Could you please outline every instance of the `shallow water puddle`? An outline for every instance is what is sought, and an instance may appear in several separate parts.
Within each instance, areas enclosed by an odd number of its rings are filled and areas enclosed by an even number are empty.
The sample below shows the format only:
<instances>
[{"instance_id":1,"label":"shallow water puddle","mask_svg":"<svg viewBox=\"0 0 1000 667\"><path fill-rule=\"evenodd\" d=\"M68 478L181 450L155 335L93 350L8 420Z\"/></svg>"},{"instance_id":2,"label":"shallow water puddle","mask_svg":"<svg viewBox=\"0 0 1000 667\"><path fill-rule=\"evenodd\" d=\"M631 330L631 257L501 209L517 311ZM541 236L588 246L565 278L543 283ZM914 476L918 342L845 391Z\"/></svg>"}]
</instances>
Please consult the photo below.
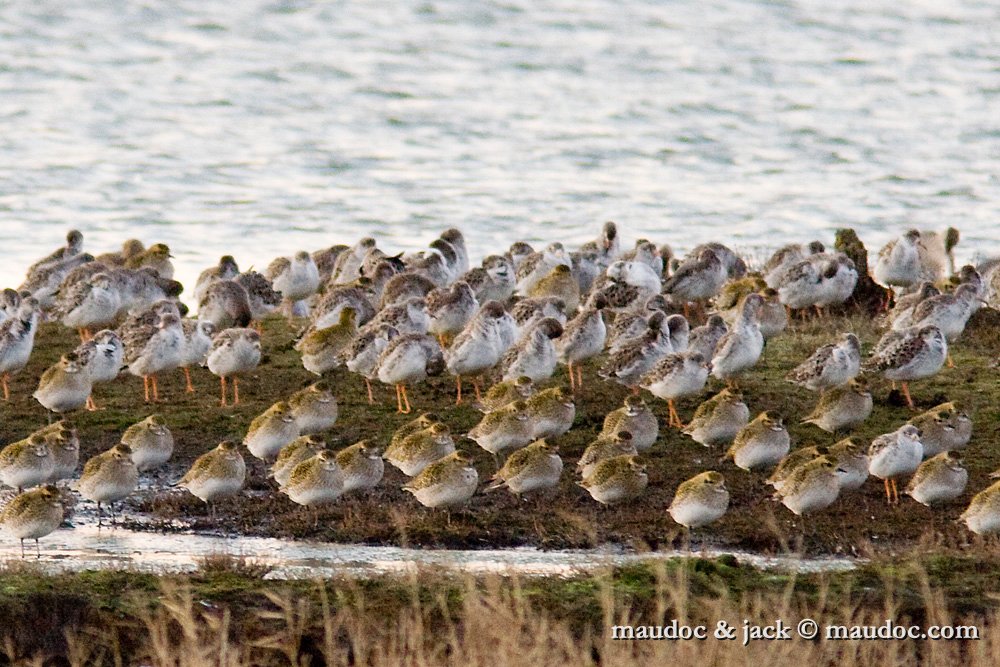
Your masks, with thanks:
<instances>
[{"instance_id":1,"label":"shallow water puddle","mask_svg":"<svg viewBox=\"0 0 1000 667\"><path fill-rule=\"evenodd\" d=\"M658 559L682 557L686 552L676 551L629 553L613 549L543 551L531 548L476 550L424 549L327 543L240 536L223 536L186 533L165 534L104 527L87 523L77 524L73 530L58 530L41 541L40 567L51 572L125 568L158 573L194 571L205 556L222 555L245 558L274 567L266 578L291 579L343 575L359 577L411 571L419 567L434 566L477 574L485 573L565 576L602 568ZM802 558L710 550L694 553L698 556L715 557L727 554L735 556L740 563L760 568L804 572L852 570L859 561L843 558ZM0 560L21 560L20 545L6 538L0 545ZM34 545L26 542L26 560L35 561Z\"/></svg>"}]
</instances>

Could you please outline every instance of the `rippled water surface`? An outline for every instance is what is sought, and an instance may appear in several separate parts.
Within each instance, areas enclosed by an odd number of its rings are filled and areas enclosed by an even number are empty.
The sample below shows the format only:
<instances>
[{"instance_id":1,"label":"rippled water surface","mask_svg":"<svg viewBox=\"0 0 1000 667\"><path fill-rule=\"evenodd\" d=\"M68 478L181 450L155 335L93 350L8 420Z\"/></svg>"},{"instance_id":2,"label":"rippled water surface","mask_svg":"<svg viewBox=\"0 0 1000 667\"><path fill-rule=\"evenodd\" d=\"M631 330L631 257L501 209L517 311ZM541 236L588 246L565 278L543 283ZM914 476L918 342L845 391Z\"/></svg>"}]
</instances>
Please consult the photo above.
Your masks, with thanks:
<instances>
[{"instance_id":1,"label":"rippled water surface","mask_svg":"<svg viewBox=\"0 0 1000 667\"><path fill-rule=\"evenodd\" d=\"M855 225L872 244L905 226L958 226L964 234L960 257L1000 250L1000 123L1000 35L996 2L846 0L842 2L643 2L638 0L362 2L175 0L170 2L14 0L0 5L0 281L17 285L28 260L52 249L71 225L84 230L91 250L103 251L130 235L172 245L183 281L228 251L245 267L300 248L313 249L371 233L388 249L421 246L445 226L460 225L476 258L516 239L587 240L605 218L619 221L628 240L644 235L682 250L708 238L721 238L747 250L825 235L838 226Z\"/></svg>"}]
</instances>

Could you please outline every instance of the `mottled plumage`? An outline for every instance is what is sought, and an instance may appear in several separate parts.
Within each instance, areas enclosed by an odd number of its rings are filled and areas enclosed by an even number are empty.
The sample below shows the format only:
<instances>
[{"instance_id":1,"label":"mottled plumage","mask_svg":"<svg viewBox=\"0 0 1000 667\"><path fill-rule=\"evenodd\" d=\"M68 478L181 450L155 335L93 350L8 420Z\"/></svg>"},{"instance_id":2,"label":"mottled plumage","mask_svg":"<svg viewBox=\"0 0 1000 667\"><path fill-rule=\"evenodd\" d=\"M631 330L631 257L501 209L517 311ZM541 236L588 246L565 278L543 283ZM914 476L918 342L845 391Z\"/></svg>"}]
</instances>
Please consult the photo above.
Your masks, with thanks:
<instances>
[{"instance_id":1,"label":"mottled plumage","mask_svg":"<svg viewBox=\"0 0 1000 667\"><path fill-rule=\"evenodd\" d=\"M472 268L461 276L460 280L468 283L473 290L477 299L481 303L491 300L505 302L512 296L515 289L515 269L510 259L500 255L490 255L483 259L481 267Z\"/></svg>"},{"instance_id":2,"label":"mottled plumage","mask_svg":"<svg viewBox=\"0 0 1000 667\"><path fill-rule=\"evenodd\" d=\"M515 379L502 381L492 386L475 405L476 408L485 413L499 409L515 401L529 398L535 393L536 389L533 381L528 376L520 376Z\"/></svg>"},{"instance_id":3,"label":"mottled plumage","mask_svg":"<svg viewBox=\"0 0 1000 667\"><path fill-rule=\"evenodd\" d=\"M529 415L527 401L516 400L484 415L478 424L469 431L467 437L492 454L500 454L508 450L521 448L536 439L534 435L534 426Z\"/></svg>"},{"instance_id":4,"label":"mottled plumage","mask_svg":"<svg viewBox=\"0 0 1000 667\"><path fill-rule=\"evenodd\" d=\"M577 463L577 471L582 478L587 478L601 461L618 456L634 456L639 453L633 442L632 434L627 431L619 431L610 435L600 435L587 446Z\"/></svg>"},{"instance_id":5,"label":"mottled plumage","mask_svg":"<svg viewBox=\"0 0 1000 667\"><path fill-rule=\"evenodd\" d=\"M267 410L253 419L244 438L243 443L253 456L266 461L271 461L275 459L282 448L299 436L299 428L291 408L287 402L279 401L273 405Z\"/></svg>"},{"instance_id":6,"label":"mottled plumage","mask_svg":"<svg viewBox=\"0 0 1000 667\"><path fill-rule=\"evenodd\" d=\"M75 475L79 462L79 452L80 442L76 428L64 421L60 421L47 428L36 432L43 435L52 455L54 463L54 469L49 478L49 483L54 483L60 480L70 478Z\"/></svg>"},{"instance_id":7,"label":"mottled plumage","mask_svg":"<svg viewBox=\"0 0 1000 667\"><path fill-rule=\"evenodd\" d=\"M572 273L571 267L565 264L557 264L547 274L538 279L530 289L524 293L528 296L534 298L556 297L563 302L566 313L571 313L576 310L580 302L580 294L579 285Z\"/></svg>"},{"instance_id":8,"label":"mottled plumage","mask_svg":"<svg viewBox=\"0 0 1000 667\"><path fill-rule=\"evenodd\" d=\"M130 373L143 378L146 391L146 401L150 401L149 386L150 379L153 387L152 400L158 400L157 374L180 367L184 350L184 336L180 318L173 314L167 314L160 317L159 322L153 326L144 325L123 331L121 338L125 348L124 362Z\"/></svg>"},{"instance_id":9,"label":"mottled plumage","mask_svg":"<svg viewBox=\"0 0 1000 667\"><path fill-rule=\"evenodd\" d=\"M230 328L216 334L206 360L206 364L210 371L220 378L221 390L221 397L220 405L227 406L226 380L231 378L233 382L233 405L239 405L239 377L256 369L261 359L261 345L259 332L246 328Z\"/></svg>"},{"instance_id":10,"label":"mottled plumage","mask_svg":"<svg viewBox=\"0 0 1000 667\"><path fill-rule=\"evenodd\" d=\"M743 401L742 395L725 388L719 393L702 403L697 409L692 419L682 432L707 447L731 443L740 431L749 421L749 408Z\"/></svg>"},{"instance_id":11,"label":"mottled plumage","mask_svg":"<svg viewBox=\"0 0 1000 667\"><path fill-rule=\"evenodd\" d=\"M688 352L699 352L705 359L711 359L714 355L718 343L728 331L728 327L722 317L718 315L711 315L705 324L695 328L690 331L688 342Z\"/></svg>"},{"instance_id":12,"label":"mottled plumage","mask_svg":"<svg viewBox=\"0 0 1000 667\"><path fill-rule=\"evenodd\" d=\"M558 446L543 440L538 440L514 452L508 457L503 466L493 477L489 489L507 488L514 494L528 493L551 488L558 485L563 468Z\"/></svg>"},{"instance_id":13,"label":"mottled plumage","mask_svg":"<svg viewBox=\"0 0 1000 667\"><path fill-rule=\"evenodd\" d=\"M237 277L239 270L238 264L232 255L223 255L216 265L203 270L197 278L193 292L196 301L200 302L208 286L217 281L222 280L231 280Z\"/></svg>"},{"instance_id":14,"label":"mottled plumage","mask_svg":"<svg viewBox=\"0 0 1000 667\"><path fill-rule=\"evenodd\" d=\"M879 436L872 442L868 452L869 460L869 474L884 480L886 493L888 502L898 502L898 492L896 488L896 479L914 473L920 464L923 452L919 429L913 425L907 424L893 432ZM890 483L893 491L890 495Z\"/></svg>"},{"instance_id":15,"label":"mottled plumage","mask_svg":"<svg viewBox=\"0 0 1000 667\"><path fill-rule=\"evenodd\" d=\"M764 411L737 434L726 456L733 459L736 466L749 471L776 465L790 451L790 438L780 416L774 413Z\"/></svg>"},{"instance_id":16,"label":"mottled plumage","mask_svg":"<svg viewBox=\"0 0 1000 667\"><path fill-rule=\"evenodd\" d=\"M222 330L232 327L243 327L248 326L253 318L253 313L250 309L250 298L245 288L236 280L217 280L206 287L204 292L198 302L198 319L213 323L216 329Z\"/></svg>"},{"instance_id":17,"label":"mottled plumage","mask_svg":"<svg viewBox=\"0 0 1000 667\"><path fill-rule=\"evenodd\" d=\"M397 274L388 280L382 292L379 306L379 310L403 303L414 298L425 299L438 288L436 283L425 275L412 271L408 271L403 273ZM445 288L445 292L449 291Z\"/></svg>"},{"instance_id":18,"label":"mottled plumage","mask_svg":"<svg viewBox=\"0 0 1000 667\"><path fill-rule=\"evenodd\" d=\"M510 307L510 314L514 319L519 330L522 334L531 328L539 321L546 318L557 319L562 326L566 324L565 305L563 300L557 297L533 297L531 298L520 298Z\"/></svg>"},{"instance_id":19,"label":"mottled plumage","mask_svg":"<svg viewBox=\"0 0 1000 667\"><path fill-rule=\"evenodd\" d=\"M869 477L869 460L866 447L847 438L839 441L830 447L827 455L837 462L839 468L847 472L840 476L841 490L854 490L860 488Z\"/></svg>"},{"instance_id":20,"label":"mottled plumage","mask_svg":"<svg viewBox=\"0 0 1000 667\"><path fill-rule=\"evenodd\" d=\"M527 377L533 381L542 381L552 376L558 361L555 340L564 333L562 324L556 318L543 318L522 334L516 343L505 352L498 363L504 380L511 381L521 377Z\"/></svg>"},{"instance_id":21,"label":"mottled plumage","mask_svg":"<svg viewBox=\"0 0 1000 667\"><path fill-rule=\"evenodd\" d=\"M471 287L463 281L458 281L446 288L437 288L426 295L426 306L429 319L428 332L445 340L461 332L479 308L479 303Z\"/></svg>"},{"instance_id":22,"label":"mottled plumage","mask_svg":"<svg viewBox=\"0 0 1000 667\"><path fill-rule=\"evenodd\" d=\"M658 422L656 417L642 398L632 395L625 397L623 406L607 414L604 420L601 435L608 436L627 430L632 436L632 443L638 452L643 452L649 449L656 441L659 433Z\"/></svg>"},{"instance_id":23,"label":"mottled plumage","mask_svg":"<svg viewBox=\"0 0 1000 667\"><path fill-rule=\"evenodd\" d=\"M651 372L660 360L670 353L672 348L668 334L661 330L649 330L641 336L633 339L620 346L618 352L609 356L598 372L600 376L631 388L646 382L646 374Z\"/></svg>"},{"instance_id":24,"label":"mottled plumage","mask_svg":"<svg viewBox=\"0 0 1000 667\"><path fill-rule=\"evenodd\" d=\"M965 522L970 531L980 535L992 534L1000 532L1000 480L975 495L972 499L967 509L962 513L960 520Z\"/></svg>"},{"instance_id":25,"label":"mottled plumage","mask_svg":"<svg viewBox=\"0 0 1000 667\"><path fill-rule=\"evenodd\" d=\"M572 393L560 387L556 387L539 392L527 399L525 410L528 416L528 421L532 426L532 439L552 438L557 437L567 432L572 426L576 413L575 401Z\"/></svg>"},{"instance_id":26,"label":"mottled plumage","mask_svg":"<svg viewBox=\"0 0 1000 667\"><path fill-rule=\"evenodd\" d=\"M132 459L138 471L143 472L155 469L169 461L174 449L174 441L173 436L165 421L161 415L154 414L126 429L122 436L120 442L130 447Z\"/></svg>"},{"instance_id":27,"label":"mottled plumage","mask_svg":"<svg viewBox=\"0 0 1000 667\"><path fill-rule=\"evenodd\" d=\"M136 489L138 482L138 471L132 459L131 449L126 444L119 444L91 458L84 466L77 489L83 497L98 503L99 516L102 503L109 503L113 508L113 503L124 499Z\"/></svg>"},{"instance_id":28,"label":"mottled plumage","mask_svg":"<svg viewBox=\"0 0 1000 667\"><path fill-rule=\"evenodd\" d=\"M271 281L261 274L252 270L240 274L234 278L235 282L245 290L252 320L261 320L277 310L281 303L282 297L281 292L275 290Z\"/></svg>"},{"instance_id":29,"label":"mottled plumage","mask_svg":"<svg viewBox=\"0 0 1000 667\"><path fill-rule=\"evenodd\" d=\"M367 491L378 485L384 475L384 465L381 450L367 441L363 440L339 451L336 456L336 460L344 476L344 493L356 491Z\"/></svg>"},{"instance_id":30,"label":"mottled plumage","mask_svg":"<svg viewBox=\"0 0 1000 667\"><path fill-rule=\"evenodd\" d=\"M0 451L0 479L4 484L20 491L25 488L29 488L48 482L55 470L55 459L44 435L36 433L25 439L9 444Z\"/></svg>"},{"instance_id":31,"label":"mottled plumage","mask_svg":"<svg viewBox=\"0 0 1000 667\"><path fill-rule=\"evenodd\" d=\"M313 456L297 464L292 470L287 481L282 490L293 502L308 507L333 503L344 493L344 476L336 460L336 454L330 450L322 450Z\"/></svg>"},{"instance_id":32,"label":"mottled plumage","mask_svg":"<svg viewBox=\"0 0 1000 667\"><path fill-rule=\"evenodd\" d=\"M577 370L577 376L574 376L574 366L601 353L604 347L607 333L603 312L606 302L603 298L599 297L582 308L578 314L564 326L563 333L556 342L556 349L560 363L567 364L571 388L575 388L578 384L582 384L582 369Z\"/></svg>"},{"instance_id":33,"label":"mottled plumage","mask_svg":"<svg viewBox=\"0 0 1000 667\"><path fill-rule=\"evenodd\" d=\"M340 319L336 324L322 329L310 328L294 346L302 356L303 367L310 372L317 375L321 375L341 365L343 361L343 352L352 342L358 331L357 313L353 308L345 307L340 312Z\"/></svg>"},{"instance_id":34,"label":"mottled plumage","mask_svg":"<svg viewBox=\"0 0 1000 667\"><path fill-rule=\"evenodd\" d=\"M186 489L203 501L210 504L220 498L236 495L242 490L246 475L246 465L236 443L229 441L224 441L215 448L197 458L184 476L176 485Z\"/></svg>"},{"instance_id":35,"label":"mottled plumage","mask_svg":"<svg viewBox=\"0 0 1000 667\"><path fill-rule=\"evenodd\" d=\"M411 411L406 390L407 385L424 381L427 377L438 375L445 369L444 355L437 340L431 336L422 334L407 334L394 337L388 344L376 362L376 377L384 384L395 385L397 393L397 412L407 414Z\"/></svg>"},{"instance_id":36,"label":"mottled plumage","mask_svg":"<svg viewBox=\"0 0 1000 667\"><path fill-rule=\"evenodd\" d=\"M909 422L920 430L924 458L928 458L945 451L960 450L966 447L972 435L972 421L968 414L962 410L954 402L949 402L937 406L913 418Z\"/></svg>"},{"instance_id":37,"label":"mottled plumage","mask_svg":"<svg viewBox=\"0 0 1000 667\"><path fill-rule=\"evenodd\" d=\"M402 438L391 443L381 457L408 476L418 475L423 469L433 462L455 451L455 444L448 426L441 422L436 422L425 428L411 433Z\"/></svg>"},{"instance_id":38,"label":"mottled plumage","mask_svg":"<svg viewBox=\"0 0 1000 667\"><path fill-rule=\"evenodd\" d=\"M81 329L87 331L94 328L103 328L113 325L122 307L122 298L108 274L102 272L93 275L86 279L60 289L51 313L52 317L61 321L64 326L74 329Z\"/></svg>"},{"instance_id":39,"label":"mottled plumage","mask_svg":"<svg viewBox=\"0 0 1000 667\"><path fill-rule=\"evenodd\" d=\"M64 511L59 490L54 486L49 485L38 489L19 494L6 505L0 513L0 525L21 542L22 556L24 555L24 539L35 539L37 549L38 540L56 530L63 521Z\"/></svg>"},{"instance_id":40,"label":"mottled plumage","mask_svg":"<svg viewBox=\"0 0 1000 667\"><path fill-rule=\"evenodd\" d=\"M763 337L760 330L758 318L763 304L763 298L757 294L751 294L745 300L741 314L732 327L718 342L714 356L711 361L712 367L712 375L723 380L730 381L757 363L763 350Z\"/></svg>"},{"instance_id":41,"label":"mottled plumage","mask_svg":"<svg viewBox=\"0 0 1000 667\"><path fill-rule=\"evenodd\" d=\"M690 529L704 526L721 518L729 507L729 493L723 475L715 471L707 471L681 483L677 489L668 511L674 521Z\"/></svg>"},{"instance_id":42,"label":"mottled plumage","mask_svg":"<svg viewBox=\"0 0 1000 667\"><path fill-rule=\"evenodd\" d=\"M72 411L83 407L90 396L93 382L90 375L82 365L74 351L62 356L58 362L50 367L42 374L37 388L33 395L40 404L50 411L60 413Z\"/></svg>"},{"instance_id":43,"label":"mottled plumage","mask_svg":"<svg viewBox=\"0 0 1000 667\"><path fill-rule=\"evenodd\" d=\"M175 270L171 261L173 257L168 246L162 243L155 243L145 250L127 259L125 263L125 268L132 269L151 269L160 277L166 280L172 279Z\"/></svg>"},{"instance_id":44,"label":"mottled plumage","mask_svg":"<svg viewBox=\"0 0 1000 667\"><path fill-rule=\"evenodd\" d=\"M264 272L265 277L272 281L273 288L282 294L285 299L292 303L302 301L316 292L319 287L319 271L309 252L300 251L291 257L279 257L272 261Z\"/></svg>"},{"instance_id":45,"label":"mottled plumage","mask_svg":"<svg viewBox=\"0 0 1000 667\"><path fill-rule=\"evenodd\" d=\"M780 491L785 481L794 469L814 459L825 456L829 453L829 449L824 446L812 446L808 447L802 447L791 451L780 461L766 481L766 483Z\"/></svg>"},{"instance_id":46,"label":"mottled plumage","mask_svg":"<svg viewBox=\"0 0 1000 667\"><path fill-rule=\"evenodd\" d=\"M509 347L513 344L516 333L516 325L513 319L497 301L485 303L462 332L458 334L453 343L445 353L445 362L450 373L459 377L479 375L496 365Z\"/></svg>"},{"instance_id":47,"label":"mottled plumage","mask_svg":"<svg viewBox=\"0 0 1000 667\"><path fill-rule=\"evenodd\" d=\"M479 478L471 458L460 452L454 452L428 465L419 474L401 488L409 492L422 504L432 508L461 506L475 493Z\"/></svg>"},{"instance_id":48,"label":"mottled plumage","mask_svg":"<svg viewBox=\"0 0 1000 667\"><path fill-rule=\"evenodd\" d=\"M657 397L668 401L669 421L670 426L684 427L675 407L675 400L700 393L704 388L712 365L698 352L683 352L665 355L640 379L639 384Z\"/></svg>"},{"instance_id":49,"label":"mottled plumage","mask_svg":"<svg viewBox=\"0 0 1000 667\"><path fill-rule=\"evenodd\" d=\"M338 417L338 404L329 383L321 380L293 394L287 401L298 427L299 433L305 435L322 432L333 427Z\"/></svg>"},{"instance_id":50,"label":"mottled plumage","mask_svg":"<svg viewBox=\"0 0 1000 667\"><path fill-rule=\"evenodd\" d=\"M960 496L964 491L968 481L968 472L963 463L962 456L959 452L944 451L926 460L919 466L906 487L905 493L920 503L929 506L946 503Z\"/></svg>"},{"instance_id":51,"label":"mottled plumage","mask_svg":"<svg viewBox=\"0 0 1000 667\"><path fill-rule=\"evenodd\" d=\"M706 248L683 262L663 284L663 293L672 295L686 302L699 301L711 298L720 291L728 276L725 266L713 250Z\"/></svg>"},{"instance_id":52,"label":"mottled plumage","mask_svg":"<svg viewBox=\"0 0 1000 667\"><path fill-rule=\"evenodd\" d=\"M871 356L862 366L863 370L879 372L889 380L902 381L904 394L911 409L914 405L908 391L907 382L929 377L937 373L943 365L947 356L948 346L944 334L935 326L911 327L899 332L889 332L880 340Z\"/></svg>"},{"instance_id":53,"label":"mottled plumage","mask_svg":"<svg viewBox=\"0 0 1000 667\"><path fill-rule=\"evenodd\" d=\"M845 385L828 390L821 395L815 409L801 422L812 424L827 432L833 433L850 430L857 427L869 417L873 408L873 398L864 379L854 379Z\"/></svg>"},{"instance_id":54,"label":"mottled plumage","mask_svg":"<svg viewBox=\"0 0 1000 667\"><path fill-rule=\"evenodd\" d=\"M317 435L303 435L296 438L281 449L270 467L270 475L280 487L285 486L295 466L313 456L326 448L326 442Z\"/></svg>"},{"instance_id":55,"label":"mottled plumage","mask_svg":"<svg viewBox=\"0 0 1000 667\"><path fill-rule=\"evenodd\" d=\"M593 499L602 504L615 504L632 500L642 493L648 484L648 477L645 464L636 456L623 455L601 460L589 475L578 484L588 491Z\"/></svg>"},{"instance_id":56,"label":"mottled plumage","mask_svg":"<svg viewBox=\"0 0 1000 667\"><path fill-rule=\"evenodd\" d=\"M797 516L820 511L835 502L840 493L841 487L840 478L848 472L840 468L836 462L827 456L819 456L793 469L780 487L776 489L776 494L784 505Z\"/></svg>"},{"instance_id":57,"label":"mottled plumage","mask_svg":"<svg viewBox=\"0 0 1000 667\"><path fill-rule=\"evenodd\" d=\"M0 377L2 381L4 400L9 400L9 379L12 374L16 374L26 366L34 346L35 337L41 312L38 301L32 297L28 297L21 300L14 315L0 323Z\"/></svg>"},{"instance_id":58,"label":"mottled plumage","mask_svg":"<svg viewBox=\"0 0 1000 667\"><path fill-rule=\"evenodd\" d=\"M837 343L827 344L820 347L805 361L787 374L785 378L789 382L813 391L821 391L846 384L860 372L861 352L860 341L854 333L848 333L842 335Z\"/></svg>"}]
</instances>

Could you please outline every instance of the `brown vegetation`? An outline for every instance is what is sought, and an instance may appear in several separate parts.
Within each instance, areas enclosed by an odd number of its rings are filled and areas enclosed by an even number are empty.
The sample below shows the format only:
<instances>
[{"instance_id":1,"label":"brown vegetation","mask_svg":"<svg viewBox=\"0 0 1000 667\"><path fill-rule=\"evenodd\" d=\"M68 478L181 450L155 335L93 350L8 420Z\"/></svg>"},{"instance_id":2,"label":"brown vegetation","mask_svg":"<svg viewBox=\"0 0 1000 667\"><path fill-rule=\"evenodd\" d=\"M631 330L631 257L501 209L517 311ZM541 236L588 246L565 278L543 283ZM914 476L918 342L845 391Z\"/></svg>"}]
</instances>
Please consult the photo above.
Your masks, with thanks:
<instances>
[{"instance_id":1,"label":"brown vegetation","mask_svg":"<svg viewBox=\"0 0 1000 667\"><path fill-rule=\"evenodd\" d=\"M646 665L748 665L765 660L777 665L943 665L994 666L1000 661L1000 622L994 597L980 595L982 582L995 589L997 562L938 556L917 561L874 563L852 573L795 576L740 567L731 559L663 562L568 578L461 577L427 569L399 577L276 582L259 579L252 563L214 559L209 568L187 576L158 577L128 571L40 576L31 566L17 566L0 573L0 664L61 665L146 665L183 667L257 665ZM896 625L960 625L974 628L979 640L834 641L822 638L828 624L883 626L888 618ZM705 625L709 637L703 641L614 640L614 625L665 626L676 620L679 625ZM791 640L742 643L743 622L768 626L778 619L793 629ZM815 619L822 637L812 642L796 636L794 628L801 619ZM713 635L720 620L737 630L735 640L720 640Z\"/></svg>"}]
</instances>

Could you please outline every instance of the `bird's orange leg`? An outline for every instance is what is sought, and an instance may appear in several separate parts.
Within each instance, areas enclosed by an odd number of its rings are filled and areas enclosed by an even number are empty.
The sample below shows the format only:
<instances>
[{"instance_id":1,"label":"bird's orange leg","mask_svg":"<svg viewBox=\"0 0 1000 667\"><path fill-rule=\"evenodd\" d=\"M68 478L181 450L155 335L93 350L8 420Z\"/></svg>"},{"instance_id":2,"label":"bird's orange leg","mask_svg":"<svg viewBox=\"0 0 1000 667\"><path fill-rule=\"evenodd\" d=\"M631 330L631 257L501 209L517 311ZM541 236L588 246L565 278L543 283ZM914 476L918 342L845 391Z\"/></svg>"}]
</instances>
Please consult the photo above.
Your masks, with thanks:
<instances>
[{"instance_id":1,"label":"bird's orange leg","mask_svg":"<svg viewBox=\"0 0 1000 667\"><path fill-rule=\"evenodd\" d=\"M668 422L668 426L675 426L679 428L683 428L683 424L680 419L675 407L673 399L668 399L668 413L669 417Z\"/></svg>"},{"instance_id":2,"label":"bird's orange leg","mask_svg":"<svg viewBox=\"0 0 1000 667\"><path fill-rule=\"evenodd\" d=\"M576 386L582 390L583 386L582 366L578 364L576 368L577 374L577 379Z\"/></svg>"},{"instance_id":3,"label":"bird's orange leg","mask_svg":"<svg viewBox=\"0 0 1000 667\"><path fill-rule=\"evenodd\" d=\"M455 404L458 405L462 403L462 381L461 376L456 376L457 395Z\"/></svg>"},{"instance_id":4,"label":"bird's orange leg","mask_svg":"<svg viewBox=\"0 0 1000 667\"><path fill-rule=\"evenodd\" d=\"M144 394L145 402L148 403L150 402L149 381L149 376L143 376L144 388Z\"/></svg>"},{"instance_id":5,"label":"bird's orange leg","mask_svg":"<svg viewBox=\"0 0 1000 667\"><path fill-rule=\"evenodd\" d=\"M239 382L238 377L233 377L232 384L233 382L233 392L234 396L233 405L239 405L240 401L239 396Z\"/></svg>"},{"instance_id":6,"label":"bird's orange leg","mask_svg":"<svg viewBox=\"0 0 1000 667\"><path fill-rule=\"evenodd\" d=\"M185 375L186 381L186 393L194 393L194 388L192 384L191 379L190 372L188 367L183 367L183 371Z\"/></svg>"},{"instance_id":7,"label":"bird's orange leg","mask_svg":"<svg viewBox=\"0 0 1000 667\"><path fill-rule=\"evenodd\" d=\"M897 482L895 478L891 478L891 484L893 492L893 498L894 504L899 505L899 495L898 491Z\"/></svg>"},{"instance_id":8,"label":"bird's orange leg","mask_svg":"<svg viewBox=\"0 0 1000 667\"><path fill-rule=\"evenodd\" d=\"M575 393L575 379L573 365L572 361L567 363L568 369L570 385L571 392Z\"/></svg>"},{"instance_id":9,"label":"bird's orange leg","mask_svg":"<svg viewBox=\"0 0 1000 667\"><path fill-rule=\"evenodd\" d=\"M889 481L888 479L883 479L887 498L887 503L891 504L892 500L891 499L891 493Z\"/></svg>"},{"instance_id":10,"label":"bird's orange leg","mask_svg":"<svg viewBox=\"0 0 1000 667\"><path fill-rule=\"evenodd\" d=\"M951 356L950 352L946 355L946 359L947 367L952 368L956 367L955 366L954 362Z\"/></svg>"},{"instance_id":11,"label":"bird's orange leg","mask_svg":"<svg viewBox=\"0 0 1000 667\"><path fill-rule=\"evenodd\" d=\"M95 411L98 409L94 400L92 396L88 396L86 402L86 409L89 411Z\"/></svg>"},{"instance_id":12,"label":"bird's orange leg","mask_svg":"<svg viewBox=\"0 0 1000 667\"><path fill-rule=\"evenodd\" d=\"M473 379L474 388L477 401L482 401L480 386L480 379L478 376Z\"/></svg>"},{"instance_id":13,"label":"bird's orange leg","mask_svg":"<svg viewBox=\"0 0 1000 667\"><path fill-rule=\"evenodd\" d=\"M912 399L908 390L908 382L901 382L901 387L908 406L911 410L915 409L915 405Z\"/></svg>"},{"instance_id":14,"label":"bird's orange leg","mask_svg":"<svg viewBox=\"0 0 1000 667\"><path fill-rule=\"evenodd\" d=\"M159 402L157 377L154 375L151 376L151 380L153 392L153 402Z\"/></svg>"},{"instance_id":15,"label":"bird's orange leg","mask_svg":"<svg viewBox=\"0 0 1000 667\"><path fill-rule=\"evenodd\" d=\"M369 379L365 378L365 380L369 405L374 404L373 393L371 383Z\"/></svg>"},{"instance_id":16,"label":"bird's orange leg","mask_svg":"<svg viewBox=\"0 0 1000 667\"><path fill-rule=\"evenodd\" d=\"M9 373L4 373L0 379L2 382L2 386L4 398L4 401L9 401L10 397L9 384L8 385L9 377Z\"/></svg>"},{"instance_id":17,"label":"bird's orange leg","mask_svg":"<svg viewBox=\"0 0 1000 667\"><path fill-rule=\"evenodd\" d=\"M220 407L227 407L226 384L226 379L223 375L222 377L220 377L221 390L221 394Z\"/></svg>"},{"instance_id":18,"label":"bird's orange leg","mask_svg":"<svg viewBox=\"0 0 1000 667\"><path fill-rule=\"evenodd\" d=\"M397 402L397 412L401 414L408 414L411 412L411 408L406 391L405 385L401 384L396 384Z\"/></svg>"}]
</instances>

